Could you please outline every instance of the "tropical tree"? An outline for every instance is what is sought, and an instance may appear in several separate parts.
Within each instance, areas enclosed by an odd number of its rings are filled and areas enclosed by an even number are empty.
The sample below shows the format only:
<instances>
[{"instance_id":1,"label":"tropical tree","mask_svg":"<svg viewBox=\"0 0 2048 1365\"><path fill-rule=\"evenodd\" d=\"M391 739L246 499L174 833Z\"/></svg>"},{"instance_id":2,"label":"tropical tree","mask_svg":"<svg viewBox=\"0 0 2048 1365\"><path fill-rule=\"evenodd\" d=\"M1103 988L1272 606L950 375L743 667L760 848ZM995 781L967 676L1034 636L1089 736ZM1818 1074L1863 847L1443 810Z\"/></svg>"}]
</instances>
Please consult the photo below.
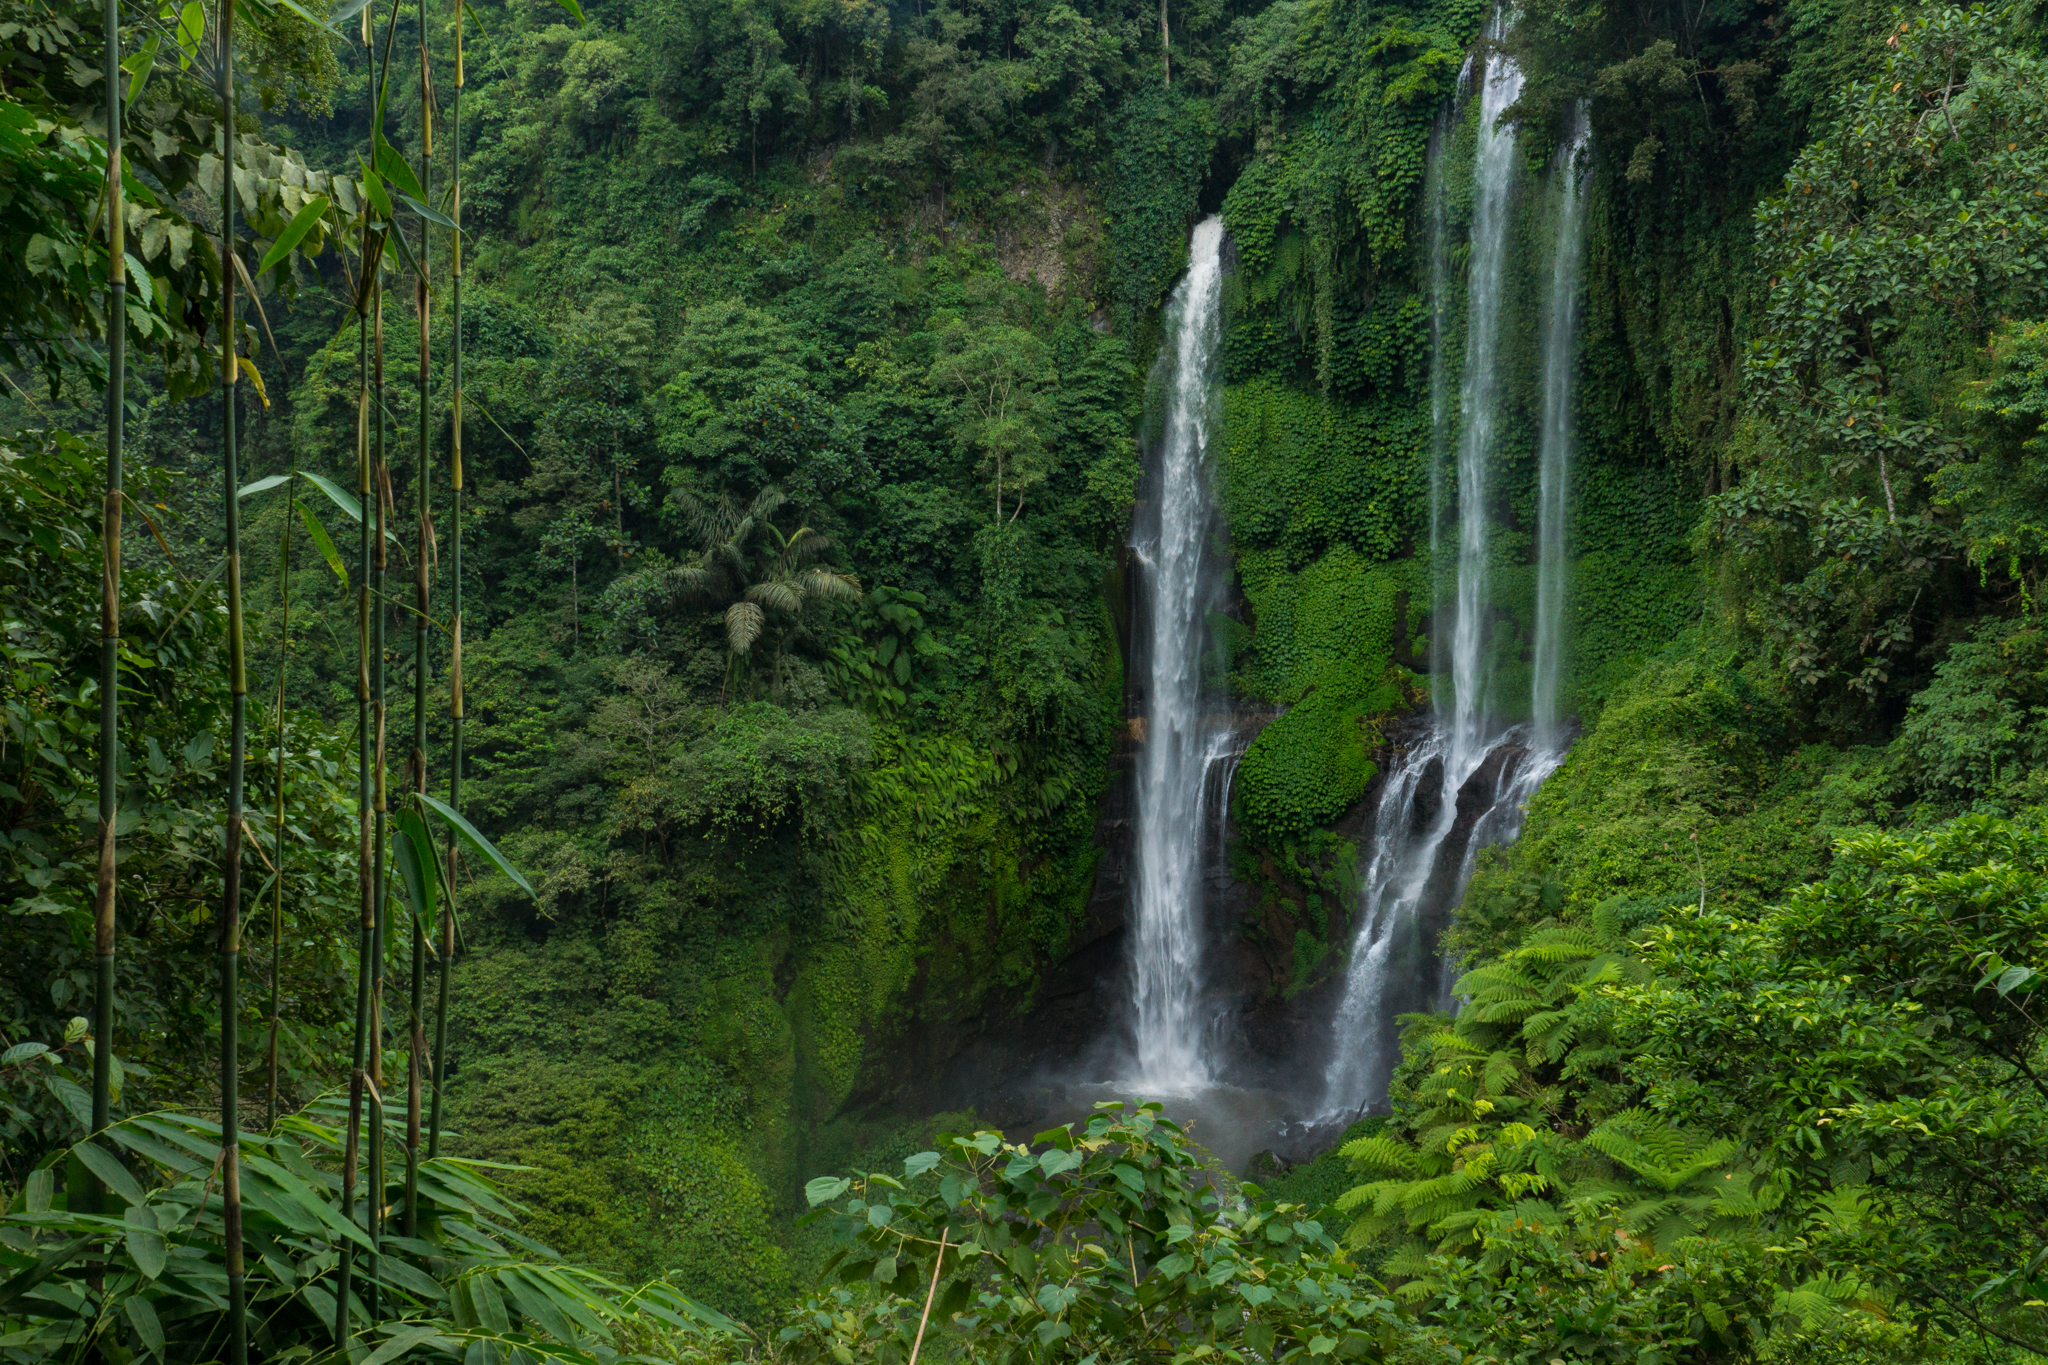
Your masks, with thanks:
<instances>
[{"instance_id":1,"label":"tropical tree","mask_svg":"<svg viewBox=\"0 0 2048 1365\"><path fill-rule=\"evenodd\" d=\"M995 526L1016 521L1028 495L1048 478L1051 464L1042 427L1044 391L1057 382L1045 344L1025 329L1004 325L970 328L962 324L945 332L943 351L928 370L927 381L933 388L957 394L961 407L959 427L964 440L980 453L979 472L987 479L993 502Z\"/></svg>"},{"instance_id":2,"label":"tropical tree","mask_svg":"<svg viewBox=\"0 0 2048 1365\"><path fill-rule=\"evenodd\" d=\"M771 487L743 507L728 497L709 502L681 489L670 498L682 515L699 547L692 561L662 571L660 590L676 601L711 607L719 612L729 661L728 686L733 669L751 662L757 642L774 627L772 676L779 688L786 646L806 634L815 608L829 602L854 602L861 596L858 580L825 563L833 548L829 535L804 525L784 533L772 519L788 502L782 493Z\"/></svg>"}]
</instances>

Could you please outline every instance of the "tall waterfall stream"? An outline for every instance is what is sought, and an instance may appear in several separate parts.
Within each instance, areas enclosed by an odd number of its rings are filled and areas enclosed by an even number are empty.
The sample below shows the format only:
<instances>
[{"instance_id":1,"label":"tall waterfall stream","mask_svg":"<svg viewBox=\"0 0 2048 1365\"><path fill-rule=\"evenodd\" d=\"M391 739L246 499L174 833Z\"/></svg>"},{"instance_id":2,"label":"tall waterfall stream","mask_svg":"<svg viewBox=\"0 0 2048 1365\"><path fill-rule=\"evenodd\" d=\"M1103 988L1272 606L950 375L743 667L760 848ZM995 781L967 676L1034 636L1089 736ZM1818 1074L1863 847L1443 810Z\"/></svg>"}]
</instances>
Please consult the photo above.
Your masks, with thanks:
<instances>
[{"instance_id":1,"label":"tall waterfall stream","mask_svg":"<svg viewBox=\"0 0 2048 1365\"><path fill-rule=\"evenodd\" d=\"M1477 83L1465 272L1456 279L1446 164L1462 109L1446 108L1431 138L1426 198L1433 349L1430 398L1433 711L1427 727L1396 749L1377 787L1339 998L1329 1024L1327 1063L1256 1087L1234 1061L1228 1004L1215 979L1233 927L1212 922L1206 894L1227 829L1231 779L1246 742L1209 670L1213 645L1206 622L1224 605L1228 573L1211 463L1219 432L1225 260L1224 224L1213 216L1192 230L1188 270L1170 297L1148 402L1146 481L1131 546L1137 577L1131 666L1135 753L1128 945L1129 1030L1116 1081L1066 1079L1058 1105L1131 1094L1161 1098L1233 1167L1283 1132L1323 1132L1384 1102L1398 1050L1397 1015L1450 1005L1456 970L1436 944L1483 848L1517 837L1526 800L1561 761L1570 738L1562 691L1568 634L1566 522L1589 138L1582 109L1558 149L1542 203L1551 224L1541 291L1534 595L1526 695L1501 696L1494 541L1508 411L1505 336L1513 303L1517 215L1530 211L1515 129L1499 121L1521 93L1522 73L1496 49ZM1505 36L1498 16L1488 36Z\"/></svg>"},{"instance_id":2,"label":"tall waterfall stream","mask_svg":"<svg viewBox=\"0 0 2048 1365\"><path fill-rule=\"evenodd\" d=\"M1208 1084L1214 1073L1199 1008L1203 981L1202 857L1211 768L1229 751L1203 711L1202 672L1205 620L1217 588L1208 551L1215 515L1207 454L1215 422L1221 303L1223 224L1214 216L1196 226L1189 245L1190 267L1170 300L1154 392L1163 392L1163 423L1157 439L1152 489L1133 544L1140 567L1145 656L1142 663L1144 735L1136 778L1136 882L1133 962L1137 1088L1180 1095Z\"/></svg>"}]
</instances>

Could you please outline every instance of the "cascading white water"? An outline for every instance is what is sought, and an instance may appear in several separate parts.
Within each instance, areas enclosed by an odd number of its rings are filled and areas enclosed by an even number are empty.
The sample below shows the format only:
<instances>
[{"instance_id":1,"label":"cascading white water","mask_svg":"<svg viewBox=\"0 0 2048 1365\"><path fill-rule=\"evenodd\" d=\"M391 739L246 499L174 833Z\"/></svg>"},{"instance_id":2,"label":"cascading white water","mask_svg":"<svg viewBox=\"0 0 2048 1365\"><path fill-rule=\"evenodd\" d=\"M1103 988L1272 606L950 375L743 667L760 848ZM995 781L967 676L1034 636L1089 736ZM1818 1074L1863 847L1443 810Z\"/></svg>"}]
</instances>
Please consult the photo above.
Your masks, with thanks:
<instances>
[{"instance_id":1,"label":"cascading white water","mask_svg":"<svg viewBox=\"0 0 2048 1365\"><path fill-rule=\"evenodd\" d=\"M1341 1122L1383 1099L1399 1047L1392 1026L1398 1014L1447 1004L1448 964L1439 964L1433 933L1461 896L1479 849L1517 837L1526 801L1563 759L1558 701L1563 625L1565 483L1571 442L1571 369L1583 244L1581 156L1589 137L1581 114L1571 137L1546 333L1537 664L1531 699L1537 722L1503 729L1493 717L1484 633L1491 600L1489 478L1500 423L1502 339L1512 193L1517 172L1514 129L1500 127L1500 115L1520 96L1523 75L1497 50L1488 61L1480 90L1456 453L1457 548L1455 590L1436 594L1436 618L1450 617L1449 677L1437 679L1438 712L1431 730L1395 757L1375 808L1373 853L1363 878L1358 923L1325 1081L1322 1118ZM1427 182L1432 303L1433 559L1444 559L1449 417L1445 355L1449 291L1442 167L1436 163ZM1430 150L1437 162L1448 139L1441 121ZM1487 37L1503 38L1507 20L1496 13Z\"/></svg>"},{"instance_id":2,"label":"cascading white water","mask_svg":"<svg viewBox=\"0 0 2048 1365\"><path fill-rule=\"evenodd\" d=\"M1544 337L1538 503L1538 558L1532 706L1537 743L1545 749L1557 749L1563 740L1560 700L1564 630L1567 489L1573 438L1573 403L1585 226L1584 203L1587 171L1584 154L1590 143L1590 123L1583 103L1574 110L1571 131L1559 153L1557 223Z\"/></svg>"},{"instance_id":3,"label":"cascading white water","mask_svg":"<svg viewBox=\"0 0 2048 1365\"><path fill-rule=\"evenodd\" d=\"M1201 863L1209 771L1225 753L1211 751L1216 735L1203 714L1201 686L1204 623L1213 587L1205 562L1212 533L1213 503L1206 454L1216 423L1216 362L1219 354L1223 224L1214 216L1197 225L1191 237L1189 270L1169 301L1159 370L1163 419L1155 447L1151 503L1134 547L1140 557L1147 661L1144 733L1136 777L1136 886L1133 967L1137 1074L1131 1082L1148 1093L1184 1093L1208 1084L1212 1073L1199 1012L1202 983L1203 884Z\"/></svg>"},{"instance_id":4,"label":"cascading white water","mask_svg":"<svg viewBox=\"0 0 2048 1365\"><path fill-rule=\"evenodd\" d=\"M1336 1044L1325 1079L1324 1115L1346 1117L1386 1091L1396 1041L1390 1033L1394 1013L1384 1006L1399 957L1411 957L1420 928L1420 903L1448 824L1442 817L1455 814L1455 801L1444 801L1434 824L1419 833L1413 827L1419 801L1430 795L1429 778L1442 772L1444 733L1439 726L1405 756L1404 761L1387 776L1374 814L1375 848L1363 878L1358 930L1335 1023Z\"/></svg>"},{"instance_id":5,"label":"cascading white water","mask_svg":"<svg viewBox=\"0 0 2048 1365\"><path fill-rule=\"evenodd\" d=\"M1488 747L1489 678L1482 652L1490 598L1489 468L1500 420L1500 333L1509 239L1509 209L1516 164L1514 128L1500 126L1500 116L1520 95L1524 78L1513 62L1497 52L1488 60L1481 89L1473 188L1473 213L1457 458L1458 538L1456 607L1452 639L1452 710L1446 772L1453 792L1476 767ZM1490 39L1503 37L1504 20L1498 13L1487 29Z\"/></svg>"}]
</instances>

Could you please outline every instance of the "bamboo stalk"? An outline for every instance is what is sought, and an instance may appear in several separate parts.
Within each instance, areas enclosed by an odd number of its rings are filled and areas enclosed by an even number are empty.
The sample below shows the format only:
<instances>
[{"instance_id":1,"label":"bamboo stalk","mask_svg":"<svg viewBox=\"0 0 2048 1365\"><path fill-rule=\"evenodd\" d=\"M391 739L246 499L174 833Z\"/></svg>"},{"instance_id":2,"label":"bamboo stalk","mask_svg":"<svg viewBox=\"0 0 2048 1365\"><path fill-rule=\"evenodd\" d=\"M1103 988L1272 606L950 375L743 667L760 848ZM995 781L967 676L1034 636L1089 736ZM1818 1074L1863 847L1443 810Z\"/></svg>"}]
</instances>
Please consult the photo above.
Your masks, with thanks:
<instances>
[{"instance_id":1,"label":"bamboo stalk","mask_svg":"<svg viewBox=\"0 0 2048 1365\"><path fill-rule=\"evenodd\" d=\"M362 1223L371 1245L365 1311L375 1318L382 1133L381 1086L369 1083L373 1067L381 1066L379 993L381 989L382 835L382 603L376 600L373 630L372 566L382 569L382 246L389 223L373 230L366 205L363 210L361 280L355 303L359 329L357 449L360 499L358 603L358 855L360 911L358 992L348 1130L343 1171L343 1203L346 1216L354 1218L354 1191L366 1096L370 1103L370 1193ZM373 5L364 7L362 25L366 64L377 76L371 95L373 110L379 108L397 16L394 2L379 63L373 44ZM345 1244L340 1252L336 1325L337 1346L346 1347L352 1255ZM371 331L373 310L376 336L376 441L372 442ZM377 653L376 688L372 688L371 655Z\"/></svg>"},{"instance_id":2,"label":"bamboo stalk","mask_svg":"<svg viewBox=\"0 0 2048 1365\"><path fill-rule=\"evenodd\" d=\"M245 1365L247 1356L244 1252L239 1177L239 1057L238 1053L240 912L247 697L240 567L239 460L237 424L238 364L235 348L235 100L233 54L233 0L219 0L220 90L222 110L221 345L223 376L222 426L231 703L227 817L224 838L224 880L220 919L220 1063L224 1234L228 1288L228 1365Z\"/></svg>"},{"instance_id":3,"label":"bamboo stalk","mask_svg":"<svg viewBox=\"0 0 2048 1365\"><path fill-rule=\"evenodd\" d=\"M455 82L451 123L453 171L450 216L457 226L451 240L452 372L453 397L451 451L451 569L453 584L450 677L450 715L451 727L449 805L459 812L463 751L462 599L463 476L462 455L463 418L461 285L462 281L461 203L460 199L462 153L460 118L464 79L462 6L457 5L455 34ZM455 840L450 837L443 899L432 1068L432 1092L427 1157L438 1157L443 1107L443 1089L447 1050L447 1018L454 951L454 899L457 869Z\"/></svg>"},{"instance_id":4,"label":"bamboo stalk","mask_svg":"<svg viewBox=\"0 0 2048 1365\"><path fill-rule=\"evenodd\" d=\"M349 1113L342 1177L342 1216L354 1219L355 1187L366 1081L367 1049L370 1025L371 954L374 919L372 844L372 800L371 695L369 672L372 521L369 512L372 484L369 455L368 318L366 303L371 286L367 272L380 268L366 215L363 222L361 264L366 276L356 302L358 321L358 405L356 435L360 510L357 586L358 698L358 866L359 888L358 984ZM335 1335L338 1348L346 1347L353 1260L348 1242L339 1245Z\"/></svg>"},{"instance_id":5,"label":"bamboo stalk","mask_svg":"<svg viewBox=\"0 0 2048 1365\"><path fill-rule=\"evenodd\" d=\"M386 586L388 513L390 509L390 489L386 450L384 375L383 287L381 270L374 284L372 339L373 494L375 498L373 543L376 589L371 641L375 666L372 687L374 738L374 818L369 1055L369 1207L367 1225L371 1246L366 1307L373 1322L378 1316L376 1280L379 1268L381 1232L386 1194L385 1143L383 994L388 902L387 892L388 776L386 761Z\"/></svg>"},{"instance_id":6,"label":"bamboo stalk","mask_svg":"<svg viewBox=\"0 0 2048 1365\"><path fill-rule=\"evenodd\" d=\"M285 719L285 675L288 664L290 603L291 514L295 500L298 472L297 447L294 443L280 547L280 586L282 610L279 650L275 728L276 785L273 872L274 895L271 934L269 1029L267 1053L267 1127L275 1128L278 1108L278 1047L280 1024L280 979L285 816L286 812Z\"/></svg>"},{"instance_id":7,"label":"bamboo stalk","mask_svg":"<svg viewBox=\"0 0 2048 1365\"><path fill-rule=\"evenodd\" d=\"M414 641L413 746L410 765L413 792L425 793L427 776L426 730L428 625L431 597L429 558L431 536L429 399L431 310L428 282L430 230L423 219L414 294L417 326L417 430L415 484L416 523ZM403 1229L407 1237L416 1236L423 1075L426 1059L424 1000L427 927L417 912L413 918L411 971L409 981L406 1165ZM419 66L421 113L420 182L431 203L432 105L428 50L428 4L421 0Z\"/></svg>"},{"instance_id":8,"label":"bamboo stalk","mask_svg":"<svg viewBox=\"0 0 2048 1365\"><path fill-rule=\"evenodd\" d=\"M111 1117L111 1072L113 1056L118 838L119 672L125 370L126 289L122 168L122 108L120 78L119 0L106 0L103 17L108 169L107 198L109 260L107 423L107 462L102 517L103 568L101 624L98 825L98 864L95 904L96 977L94 1015L92 1130L96 1134L106 1129Z\"/></svg>"}]
</instances>

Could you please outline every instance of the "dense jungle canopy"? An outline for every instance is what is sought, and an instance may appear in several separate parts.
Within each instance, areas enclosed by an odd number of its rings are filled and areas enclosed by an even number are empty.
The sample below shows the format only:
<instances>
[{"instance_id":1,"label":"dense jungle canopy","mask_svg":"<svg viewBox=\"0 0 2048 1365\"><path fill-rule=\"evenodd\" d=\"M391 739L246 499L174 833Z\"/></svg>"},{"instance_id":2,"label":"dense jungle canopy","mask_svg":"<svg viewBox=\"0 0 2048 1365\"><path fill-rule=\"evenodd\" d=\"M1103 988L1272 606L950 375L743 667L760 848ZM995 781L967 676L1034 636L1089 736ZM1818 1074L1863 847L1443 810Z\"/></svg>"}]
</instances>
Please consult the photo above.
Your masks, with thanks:
<instances>
[{"instance_id":1,"label":"dense jungle canopy","mask_svg":"<svg viewBox=\"0 0 2048 1365\"><path fill-rule=\"evenodd\" d=\"M0 4L0 895L0 1361L1125 1361L2023 1363L2048 1355L2048 889L2048 12L2039 5L1776 0L1463 0L350 0L329 15L280 0ZM1231 1173L1147 1094L1033 1134L960 1088L992 1040L1028 1037L1075 990L1120 990L1102 892L1134 746L1132 536L1156 439L1166 308L1202 218L1226 229L1212 476L1229 576L1202 675L1258 726L1229 789L1230 939L1277 1008L1338 989L1359 927L1359 821L1442 675L1442 278L1467 268L1481 70L1514 63L1515 202L1553 202L1578 117L1588 129L1560 685L1574 740L1514 839L1479 853L1444 940L1460 977L1437 1011L1408 1015L1386 1103L1335 1124L1314 1157ZM1508 234L1487 645L1503 695L1528 691L1536 601L1547 210ZM122 108L110 212L109 94Z\"/></svg>"}]
</instances>

